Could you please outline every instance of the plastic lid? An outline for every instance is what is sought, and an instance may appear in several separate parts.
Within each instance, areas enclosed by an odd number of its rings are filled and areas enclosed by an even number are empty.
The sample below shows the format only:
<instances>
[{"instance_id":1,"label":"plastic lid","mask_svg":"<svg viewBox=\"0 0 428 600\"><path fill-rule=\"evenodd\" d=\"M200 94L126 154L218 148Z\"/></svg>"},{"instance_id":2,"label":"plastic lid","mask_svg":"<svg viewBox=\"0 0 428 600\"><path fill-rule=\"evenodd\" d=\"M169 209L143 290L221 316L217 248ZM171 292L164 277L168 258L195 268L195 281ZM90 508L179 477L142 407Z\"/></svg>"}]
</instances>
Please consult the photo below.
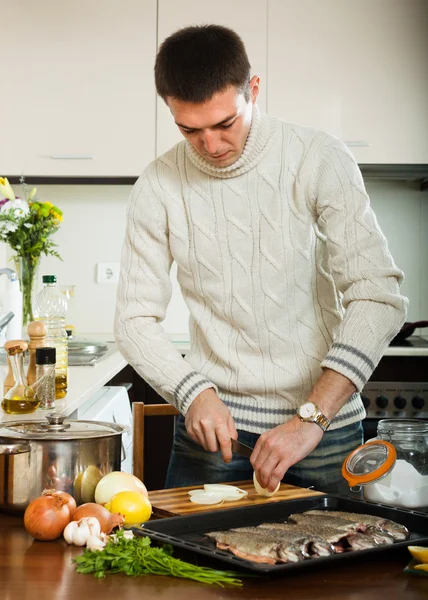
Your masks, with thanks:
<instances>
[{"instance_id":1,"label":"plastic lid","mask_svg":"<svg viewBox=\"0 0 428 600\"><path fill-rule=\"evenodd\" d=\"M57 282L57 278L56 275L43 275L42 279L43 283L55 283Z\"/></svg>"},{"instance_id":2,"label":"plastic lid","mask_svg":"<svg viewBox=\"0 0 428 600\"><path fill-rule=\"evenodd\" d=\"M342 475L347 480L350 487L373 482L385 476L391 471L395 464L396 458L396 451L394 446L390 443L383 440L372 440L358 447L348 455L343 464L342 469Z\"/></svg>"},{"instance_id":3,"label":"plastic lid","mask_svg":"<svg viewBox=\"0 0 428 600\"><path fill-rule=\"evenodd\" d=\"M56 365L56 348L52 347L44 347L42 348L36 348L36 365Z\"/></svg>"},{"instance_id":4,"label":"plastic lid","mask_svg":"<svg viewBox=\"0 0 428 600\"><path fill-rule=\"evenodd\" d=\"M105 422L89 421L67 420L63 414L57 413L51 413L46 416L46 419L37 421L11 422L0 428L0 438L4 438L16 440L71 440L97 438L101 438L120 434L129 430L128 426Z\"/></svg>"}]
</instances>

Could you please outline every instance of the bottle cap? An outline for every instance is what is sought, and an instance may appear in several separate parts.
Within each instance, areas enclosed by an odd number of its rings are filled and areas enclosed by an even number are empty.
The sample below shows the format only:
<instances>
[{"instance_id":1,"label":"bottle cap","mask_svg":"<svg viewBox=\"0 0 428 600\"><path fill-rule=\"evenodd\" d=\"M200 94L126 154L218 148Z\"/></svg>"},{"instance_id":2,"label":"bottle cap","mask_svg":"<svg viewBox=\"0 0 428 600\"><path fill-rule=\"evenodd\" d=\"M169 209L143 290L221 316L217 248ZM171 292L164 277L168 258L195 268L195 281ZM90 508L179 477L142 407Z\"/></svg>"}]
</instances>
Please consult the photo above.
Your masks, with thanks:
<instances>
[{"instance_id":1,"label":"bottle cap","mask_svg":"<svg viewBox=\"0 0 428 600\"><path fill-rule=\"evenodd\" d=\"M56 364L56 348L52 347L45 347L41 348L36 348L36 365L52 365Z\"/></svg>"},{"instance_id":2,"label":"bottle cap","mask_svg":"<svg viewBox=\"0 0 428 600\"><path fill-rule=\"evenodd\" d=\"M390 443L383 440L371 440L353 450L345 460L342 467L342 475L347 480L350 487L352 487L367 483L371 483L384 477L391 471L395 464L396 460L396 448Z\"/></svg>"},{"instance_id":3,"label":"bottle cap","mask_svg":"<svg viewBox=\"0 0 428 600\"><path fill-rule=\"evenodd\" d=\"M43 275L42 279L43 283L55 283L57 282L57 278L56 275Z\"/></svg>"}]
</instances>

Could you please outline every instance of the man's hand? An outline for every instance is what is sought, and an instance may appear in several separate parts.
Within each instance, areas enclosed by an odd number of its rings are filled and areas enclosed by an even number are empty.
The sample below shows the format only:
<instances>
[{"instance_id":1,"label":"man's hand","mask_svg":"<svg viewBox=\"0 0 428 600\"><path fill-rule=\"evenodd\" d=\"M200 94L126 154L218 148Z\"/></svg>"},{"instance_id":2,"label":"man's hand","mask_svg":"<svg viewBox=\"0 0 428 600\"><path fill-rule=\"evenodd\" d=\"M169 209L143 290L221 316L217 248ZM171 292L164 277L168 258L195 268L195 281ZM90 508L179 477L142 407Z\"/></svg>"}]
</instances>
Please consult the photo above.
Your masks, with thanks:
<instances>
[{"instance_id":1,"label":"man's hand","mask_svg":"<svg viewBox=\"0 0 428 600\"><path fill-rule=\"evenodd\" d=\"M257 479L261 486L272 492L276 487L290 467L304 458L318 445L323 435L322 429L315 423L309 423L303 422L296 416L286 423L262 434L258 440L250 460L256 473Z\"/></svg>"},{"instance_id":2,"label":"man's hand","mask_svg":"<svg viewBox=\"0 0 428 600\"><path fill-rule=\"evenodd\" d=\"M222 402L213 389L207 389L200 393L193 401L187 412L185 419L185 423L186 429L190 437L208 451L214 452L220 449L222 453L224 462L229 463L232 459L231 438L237 439L238 435L231 413L224 403Z\"/></svg>"}]
</instances>

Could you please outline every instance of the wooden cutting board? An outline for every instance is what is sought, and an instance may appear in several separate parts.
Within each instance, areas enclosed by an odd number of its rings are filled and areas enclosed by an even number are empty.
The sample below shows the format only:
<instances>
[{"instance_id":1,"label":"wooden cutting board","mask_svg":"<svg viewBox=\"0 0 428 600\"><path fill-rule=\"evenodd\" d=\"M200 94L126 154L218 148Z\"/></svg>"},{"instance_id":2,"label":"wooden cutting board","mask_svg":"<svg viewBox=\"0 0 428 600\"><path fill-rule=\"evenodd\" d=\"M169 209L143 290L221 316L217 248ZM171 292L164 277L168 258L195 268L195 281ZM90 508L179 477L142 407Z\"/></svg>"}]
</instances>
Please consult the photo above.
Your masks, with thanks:
<instances>
[{"instance_id":1,"label":"wooden cutting board","mask_svg":"<svg viewBox=\"0 0 428 600\"><path fill-rule=\"evenodd\" d=\"M193 514L227 509L240 507L251 506L318 495L322 495L322 492L318 492L311 489L302 488L286 484L281 484L280 488L274 496L270 497L264 497L257 494L252 481L231 482L230 485L235 485L247 491L248 495L240 500L236 501L227 501L220 505L198 505L190 502L188 491L194 489L203 489L203 486L194 486L153 491L149 492L149 499L153 508L153 516L163 517Z\"/></svg>"}]
</instances>

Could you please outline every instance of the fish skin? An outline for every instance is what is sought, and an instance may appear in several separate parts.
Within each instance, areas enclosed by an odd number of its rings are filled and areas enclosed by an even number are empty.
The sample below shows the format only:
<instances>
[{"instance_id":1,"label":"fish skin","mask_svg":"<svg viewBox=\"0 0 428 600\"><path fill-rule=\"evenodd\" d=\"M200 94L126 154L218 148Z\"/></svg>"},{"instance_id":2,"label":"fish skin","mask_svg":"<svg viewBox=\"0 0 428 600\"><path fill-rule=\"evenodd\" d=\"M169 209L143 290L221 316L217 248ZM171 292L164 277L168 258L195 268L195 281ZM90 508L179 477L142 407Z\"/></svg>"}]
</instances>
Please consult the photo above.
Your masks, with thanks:
<instances>
[{"instance_id":1,"label":"fish skin","mask_svg":"<svg viewBox=\"0 0 428 600\"><path fill-rule=\"evenodd\" d=\"M206 533L205 535L217 542L217 544L226 545L228 550L244 558L249 556L267 559L263 562L297 562L301 559L292 553L287 553L286 549L282 548L280 543L276 542L271 538L247 532L227 530L229 531L221 531ZM254 560L252 557L247 559ZM257 562L262 562L258 559Z\"/></svg>"},{"instance_id":2,"label":"fish skin","mask_svg":"<svg viewBox=\"0 0 428 600\"><path fill-rule=\"evenodd\" d=\"M313 518L304 519L303 517L299 518L299 522L295 524L289 522L289 527L303 532L308 535L312 535L320 537L335 548L335 552L340 551L336 546L346 544L346 540L349 535L357 533L354 527L353 529L351 522L351 527L346 528L342 525L337 525L321 522L317 519Z\"/></svg>"},{"instance_id":3,"label":"fish skin","mask_svg":"<svg viewBox=\"0 0 428 600\"><path fill-rule=\"evenodd\" d=\"M365 523L368 527L378 529L392 536L397 541L407 540L410 534L408 530L405 526L385 518L372 515L335 511L313 510L303 514L323 515L326 519L332 517L339 517L345 520L354 522Z\"/></svg>"},{"instance_id":4,"label":"fish skin","mask_svg":"<svg viewBox=\"0 0 428 600\"><path fill-rule=\"evenodd\" d=\"M318 535L309 535L305 532L301 532L297 527L291 530L289 524L285 523L271 523L267 522L259 525L258 528L264 531L271 531L281 536L291 534L293 537L300 536L301 539L305 540L305 544L303 553L305 557L324 556L328 556L334 553L334 550L332 546Z\"/></svg>"},{"instance_id":5,"label":"fish skin","mask_svg":"<svg viewBox=\"0 0 428 600\"><path fill-rule=\"evenodd\" d=\"M292 514L289 517L289 522L311 524L318 525L319 523L321 527L327 526L336 528L340 531L344 531L348 533L353 531L364 532L368 525L356 521L343 519L339 516L332 516L326 517L322 513L319 515L312 514L309 512L304 513Z\"/></svg>"},{"instance_id":6,"label":"fish skin","mask_svg":"<svg viewBox=\"0 0 428 600\"><path fill-rule=\"evenodd\" d=\"M280 531L273 529L248 526L249 527L244 527L231 529L231 531L250 533L254 535L258 535L270 539L279 545L280 554L287 558L289 556L290 560L295 562L304 558L309 558L310 554L307 548L308 548L312 540L303 534L290 531ZM295 560L291 560L293 556Z\"/></svg>"}]
</instances>

